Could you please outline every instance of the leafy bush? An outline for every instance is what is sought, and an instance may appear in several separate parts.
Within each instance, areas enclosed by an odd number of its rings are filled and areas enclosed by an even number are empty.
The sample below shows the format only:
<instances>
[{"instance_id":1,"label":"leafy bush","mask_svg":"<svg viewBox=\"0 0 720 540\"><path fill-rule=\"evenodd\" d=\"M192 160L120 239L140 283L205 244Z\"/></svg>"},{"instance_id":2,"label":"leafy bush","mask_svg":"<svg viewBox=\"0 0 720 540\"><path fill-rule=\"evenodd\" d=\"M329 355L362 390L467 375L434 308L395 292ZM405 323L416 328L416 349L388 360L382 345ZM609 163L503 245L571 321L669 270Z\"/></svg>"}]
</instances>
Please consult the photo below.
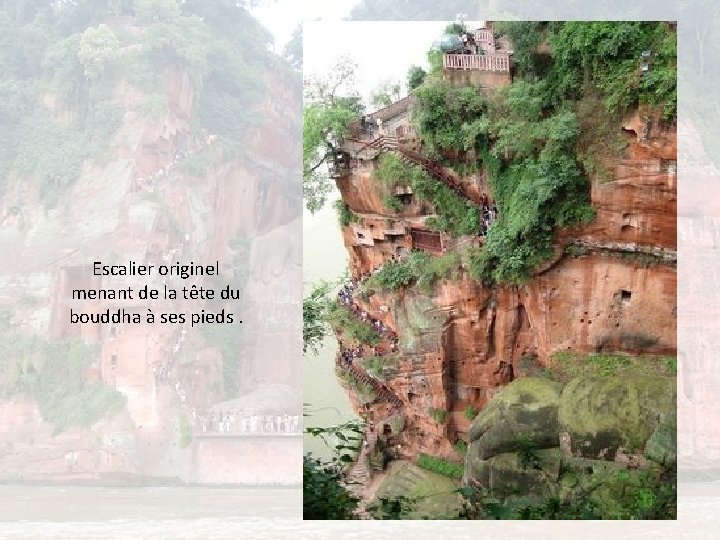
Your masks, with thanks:
<instances>
[{"instance_id":1,"label":"leafy bush","mask_svg":"<svg viewBox=\"0 0 720 540\"><path fill-rule=\"evenodd\" d=\"M113 60L117 53L119 46L119 41L111 29L106 24L101 24L96 27L90 27L84 32L80 41L80 48L78 56L84 68L84 73L87 78L93 80L98 78L106 68L107 63Z\"/></svg>"},{"instance_id":2,"label":"leafy bush","mask_svg":"<svg viewBox=\"0 0 720 540\"><path fill-rule=\"evenodd\" d=\"M315 285L309 294L303 298L303 353L306 354L310 351L317 355L323 339L327 333L326 312L328 307L328 295L330 291L330 284L322 282Z\"/></svg>"},{"instance_id":3,"label":"leafy bush","mask_svg":"<svg viewBox=\"0 0 720 540\"><path fill-rule=\"evenodd\" d=\"M380 379L384 379L389 375L397 371L398 361L398 357L395 355L388 355L384 356L375 356L362 358L361 364L364 370Z\"/></svg>"},{"instance_id":4,"label":"leafy bush","mask_svg":"<svg viewBox=\"0 0 720 540\"><path fill-rule=\"evenodd\" d=\"M303 519L351 519L359 501L349 493L343 484L342 469L334 462L325 462L306 453L303 457Z\"/></svg>"},{"instance_id":5,"label":"leafy bush","mask_svg":"<svg viewBox=\"0 0 720 540\"><path fill-rule=\"evenodd\" d=\"M456 479L462 479L464 472L464 468L463 464L454 462L441 458L420 453L417 462L418 466L424 469L434 472Z\"/></svg>"},{"instance_id":6,"label":"leafy bush","mask_svg":"<svg viewBox=\"0 0 720 540\"><path fill-rule=\"evenodd\" d=\"M456 252L450 252L441 256L433 256L421 251L414 251L402 260L385 263L381 269L375 272L365 285L365 289L379 288L390 290L395 290L415 283L423 290L427 291L432 290L437 280L454 275L461 265L460 255Z\"/></svg>"},{"instance_id":7,"label":"leafy bush","mask_svg":"<svg viewBox=\"0 0 720 540\"><path fill-rule=\"evenodd\" d=\"M421 200L429 202L434 206L437 217L426 221L427 225L436 230L447 232L453 236L470 235L478 234L480 229L480 217L479 212L475 204L459 195L441 181L432 177L418 166L405 163L399 156L393 153L385 153L379 159L378 166L374 172L374 177L386 191L399 185L410 185L414 195Z\"/></svg>"},{"instance_id":8,"label":"leafy bush","mask_svg":"<svg viewBox=\"0 0 720 540\"><path fill-rule=\"evenodd\" d=\"M338 217L338 221L341 226L346 227L352 222L357 221L357 216L352 212L347 204L341 199L337 199L339 200L334 201L333 205L336 210Z\"/></svg>"},{"instance_id":9,"label":"leafy bush","mask_svg":"<svg viewBox=\"0 0 720 540\"><path fill-rule=\"evenodd\" d=\"M468 447L468 443L465 441L461 440L457 440L453 446L455 450L461 457L465 457L467 453Z\"/></svg>"},{"instance_id":10,"label":"leafy bush","mask_svg":"<svg viewBox=\"0 0 720 540\"><path fill-rule=\"evenodd\" d=\"M365 289L379 288L393 290L409 286L416 278L414 271L414 267L409 263L409 259L398 261L393 261L385 263L382 268L374 273L365 284Z\"/></svg>"},{"instance_id":11,"label":"leafy bush","mask_svg":"<svg viewBox=\"0 0 720 540\"><path fill-rule=\"evenodd\" d=\"M409 69L407 75L407 84L408 90L412 91L417 88L423 83L425 79L427 74L425 70L421 67L416 65L412 65Z\"/></svg>"},{"instance_id":12,"label":"leafy bush","mask_svg":"<svg viewBox=\"0 0 720 540\"><path fill-rule=\"evenodd\" d=\"M431 407L428 411L428 413L432 419L439 424L444 424L448 417L448 412L445 410Z\"/></svg>"},{"instance_id":13,"label":"leafy bush","mask_svg":"<svg viewBox=\"0 0 720 540\"><path fill-rule=\"evenodd\" d=\"M380 338L369 323L365 323L357 319L350 309L336 301L334 301L329 304L326 315L326 319L336 331L343 334L353 341L363 344L373 346L379 344Z\"/></svg>"},{"instance_id":14,"label":"leafy bush","mask_svg":"<svg viewBox=\"0 0 720 540\"><path fill-rule=\"evenodd\" d=\"M479 412L478 409L471 405L469 405L464 409L463 413L465 417L466 418L471 421L475 419Z\"/></svg>"},{"instance_id":15,"label":"leafy bush","mask_svg":"<svg viewBox=\"0 0 720 540\"><path fill-rule=\"evenodd\" d=\"M580 245L573 243L569 243L565 248L564 253L571 257L577 258L587 254L588 250L585 246Z\"/></svg>"},{"instance_id":16,"label":"leafy bush","mask_svg":"<svg viewBox=\"0 0 720 540\"><path fill-rule=\"evenodd\" d=\"M382 199L383 206L389 210L394 213L400 213L404 209L404 205L400 199L392 195L385 195Z\"/></svg>"},{"instance_id":17,"label":"leafy bush","mask_svg":"<svg viewBox=\"0 0 720 540\"><path fill-rule=\"evenodd\" d=\"M426 152L435 157L440 157L447 152L463 152L487 147L489 125L487 115L487 103L482 93L473 87L456 87L435 77L419 87L414 94L415 99L412 111L412 117L419 137Z\"/></svg>"}]
</instances>

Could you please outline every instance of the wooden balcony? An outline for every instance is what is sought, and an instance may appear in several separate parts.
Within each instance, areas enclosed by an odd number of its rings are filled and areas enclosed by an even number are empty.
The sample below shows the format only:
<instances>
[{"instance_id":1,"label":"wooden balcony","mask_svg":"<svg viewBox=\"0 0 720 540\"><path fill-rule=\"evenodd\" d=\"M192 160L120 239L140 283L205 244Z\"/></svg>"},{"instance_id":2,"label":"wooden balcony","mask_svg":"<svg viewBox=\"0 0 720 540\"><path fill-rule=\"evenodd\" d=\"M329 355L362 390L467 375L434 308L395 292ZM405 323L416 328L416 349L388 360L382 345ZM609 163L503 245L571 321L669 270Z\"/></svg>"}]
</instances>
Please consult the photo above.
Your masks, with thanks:
<instances>
[{"instance_id":1,"label":"wooden balcony","mask_svg":"<svg viewBox=\"0 0 720 540\"><path fill-rule=\"evenodd\" d=\"M443 69L450 70L470 70L500 72L510 72L510 63L509 54L505 52L490 55L458 54L443 54Z\"/></svg>"}]
</instances>

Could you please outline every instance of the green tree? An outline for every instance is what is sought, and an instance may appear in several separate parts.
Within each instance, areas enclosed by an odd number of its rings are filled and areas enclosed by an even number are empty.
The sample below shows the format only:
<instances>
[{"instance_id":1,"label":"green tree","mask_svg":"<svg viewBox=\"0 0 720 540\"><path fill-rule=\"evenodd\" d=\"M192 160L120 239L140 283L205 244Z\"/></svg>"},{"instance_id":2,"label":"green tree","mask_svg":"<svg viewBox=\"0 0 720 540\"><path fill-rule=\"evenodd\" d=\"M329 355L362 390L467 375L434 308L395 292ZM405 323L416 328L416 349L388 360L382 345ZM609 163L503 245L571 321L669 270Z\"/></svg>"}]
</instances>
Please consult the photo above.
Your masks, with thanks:
<instances>
[{"instance_id":1,"label":"green tree","mask_svg":"<svg viewBox=\"0 0 720 540\"><path fill-rule=\"evenodd\" d=\"M394 83L389 81L385 81L372 90L370 96L370 102L373 107L377 109L385 107L400 99L401 91L401 87L400 83Z\"/></svg>"},{"instance_id":2,"label":"green tree","mask_svg":"<svg viewBox=\"0 0 720 540\"><path fill-rule=\"evenodd\" d=\"M330 284L326 282L321 282L313 287L309 295L303 299L303 353L311 351L316 355L322 341L327 334L328 328L325 318L327 313L328 301L327 296L330 290Z\"/></svg>"},{"instance_id":3,"label":"green tree","mask_svg":"<svg viewBox=\"0 0 720 540\"><path fill-rule=\"evenodd\" d=\"M472 87L456 87L440 79L433 78L416 90L412 114L413 119L425 151L438 158L448 151L461 152L486 147L488 131L487 104L482 94Z\"/></svg>"},{"instance_id":4,"label":"green tree","mask_svg":"<svg viewBox=\"0 0 720 540\"><path fill-rule=\"evenodd\" d=\"M344 485L343 469L355 459L364 435L362 425L352 421L341 425L327 428L310 427L305 430L308 434L321 439L332 451L332 459L322 460L306 453L303 458L303 519L354 519L359 500L350 494Z\"/></svg>"},{"instance_id":5,"label":"green tree","mask_svg":"<svg viewBox=\"0 0 720 540\"><path fill-rule=\"evenodd\" d=\"M146 24L150 24L162 21L168 21L179 17L181 13L180 8L176 0L134 0L134 7L136 16L141 23Z\"/></svg>"},{"instance_id":6,"label":"green tree","mask_svg":"<svg viewBox=\"0 0 720 540\"><path fill-rule=\"evenodd\" d=\"M353 519L359 501L348 492L342 482L341 468L334 463L328 463L306 454L303 458L303 519L310 520L323 519L344 520Z\"/></svg>"},{"instance_id":7,"label":"green tree","mask_svg":"<svg viewBox=\"0 0 720 540\"><path fill-rule=\"evenodd\" d=\"M353 87L353 82L356 65L347 59L341 59L325 77L307 77L304 87L305 101L303 116L303 193L307 209L313 212L319 210L324 204L332 188L327 172L327 166L334 158L339 149L341 143L349 133L349 124L358 118L363 111L359 96Z\"/></svg>"},{"instance_id":8,"label":"green tree","mask_svg":"<svg viewBox=\"0 0 720 540\"><path fill-rule=\"evenodd\" d=\"M80 40L80 48L78 52L78 57L84 69L84 73L87 78L93 80L98 78L103 72L106 66L116 55L119 47L119 41L109 27L105 24L101 24L96 27L90 27L83 34Z\"/></svg>"},{"instance_id":9,"label":"green tree","mask_svg":"<svg viewBox=\"0 0 720 540\"><path fill-rule=\"evenodd\" d=\"M302 44L303 36L302 25L298 25L293 32L290 40L283 49L283 57L297 70L302 70L303 60L303 42Z\"/></svg>"},{"instance_id":10,"label":"green tree","mask_svg":"<svg viewBox=\"0 0 720 540\"><path fill-rule=\"evenodd\" d=\"M408 70L407 79L407 88L411 91L417 88L424 82L427 72L421 67L416 65L412 65Z\"/></svg>"}]
</instances>

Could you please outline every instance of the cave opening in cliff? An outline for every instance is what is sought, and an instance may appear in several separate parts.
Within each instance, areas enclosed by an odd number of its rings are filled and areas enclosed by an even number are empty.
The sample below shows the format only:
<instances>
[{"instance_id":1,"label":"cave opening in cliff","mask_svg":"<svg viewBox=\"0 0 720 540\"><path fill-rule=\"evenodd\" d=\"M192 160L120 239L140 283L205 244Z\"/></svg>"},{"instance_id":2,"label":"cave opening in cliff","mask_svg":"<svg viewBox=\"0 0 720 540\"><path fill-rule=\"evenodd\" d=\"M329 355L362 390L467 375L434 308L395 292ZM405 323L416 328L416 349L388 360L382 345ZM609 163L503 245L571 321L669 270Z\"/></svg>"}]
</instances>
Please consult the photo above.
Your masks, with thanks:
<instances>
[{"instance_id":1,"label":"cave opening in cliff","mask_svg":"<svg viewBox=\"0 0 720 540\"><path fill-rule=\"evenodd\" d=\"M413 195L410 193L403 193L405 194L396 195L396 197L400 202L403 206L408 206L412 203L413 199Z\"/></svg>"},{"instance_id":2,"label":"cave opening in cliff","mask_svg":"<svg viewBox=\"0 0 720 540\"><path fill-rule=\"evenodd\" d=\"M636 227L633 227L635 226L628 224L626 224L621 227L621 237L626 240L630 238L635 236L636 231Z\"/></svg>"},{"instance_id":3,"label":"cave opening in cliff","mask_svg":"<svg viewBox=\"0 0 720 540\"><path fill-rule=\"evenodd\" d=\"M434 253L442 253L442 240L439 232L420 229L411 229L411 236L413 249L417 249Z\"/></svg>"},{"instance_id":4,"label":"cave opening in cliff","mask_svg":"<svg viewBox=\"0 0 720 540\"><path fill-rule=\"evenodd\" d=\"M625 290L626 289L621 289L620 294L620 298L623 302L628 303L631 299L632 295L631 291Z\"/></svg>"}]
</instances>

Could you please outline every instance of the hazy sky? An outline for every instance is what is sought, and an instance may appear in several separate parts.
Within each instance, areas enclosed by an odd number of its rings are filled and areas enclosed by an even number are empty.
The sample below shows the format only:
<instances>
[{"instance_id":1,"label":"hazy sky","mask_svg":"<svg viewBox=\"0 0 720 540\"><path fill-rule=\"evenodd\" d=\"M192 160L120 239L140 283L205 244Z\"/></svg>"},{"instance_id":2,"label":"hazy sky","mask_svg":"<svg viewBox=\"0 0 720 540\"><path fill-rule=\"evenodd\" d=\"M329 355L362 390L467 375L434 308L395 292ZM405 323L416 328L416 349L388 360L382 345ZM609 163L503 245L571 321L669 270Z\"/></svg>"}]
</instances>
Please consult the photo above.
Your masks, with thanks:
<instances>
[{"instance_id":1,"label":"hazy sky","mask_svg":"<svg viewBox=\"0 0 720 540\"><path fill-rule=\"evenodd\" d=\"M426 53L434 41L440 37L445 26L450 22L388 22L321 21L317 22L306 22L304 26L304 71L306 75L312 74L319 75L328 72L341 56L348 56L358 64L356 75L356 87L367 101L370 91L386 80L399 81L404 85L408 69L413 63L427 68ZM470 28L480 27L482 23L478 21L468 21L466 25Z\"/></svg>"},{"instance_id":2,"label":"hazy sky","mask_svg":"<svg viewBox=\"0 0 720 540\"><path fill-rule=\"evenodd\" d=\"M297 25L304 21L304 74L321 75L329 71L341 56L348 56L358 64L356 75L357 88L367 102L371 90L386 81L405 83L407 71L413 63L426 67L426 54L433 41L439 38L444 27L451 21L443 22L391 22L343 21L359 0L302 0L277 0L265 2L251 11L274 36L276 51L281 52ZM468 28L476 28L482 26L482 21L467 21Z\"/></svg>"},{"instance_id":3,"label":"hazy sky","mask_svg":"<svg viewBox=\"0 0 720 540\"><path fill-rule=\"evenodd\" d=\"M304 0L270 0L263 3L259 6L250 10L273 35L275 39L276 50L281 51L291 36L293 31L301 22L313 20L338 21L348 16L353 6L358 3L358 0Z\"/></svg>"}]
</instances>

